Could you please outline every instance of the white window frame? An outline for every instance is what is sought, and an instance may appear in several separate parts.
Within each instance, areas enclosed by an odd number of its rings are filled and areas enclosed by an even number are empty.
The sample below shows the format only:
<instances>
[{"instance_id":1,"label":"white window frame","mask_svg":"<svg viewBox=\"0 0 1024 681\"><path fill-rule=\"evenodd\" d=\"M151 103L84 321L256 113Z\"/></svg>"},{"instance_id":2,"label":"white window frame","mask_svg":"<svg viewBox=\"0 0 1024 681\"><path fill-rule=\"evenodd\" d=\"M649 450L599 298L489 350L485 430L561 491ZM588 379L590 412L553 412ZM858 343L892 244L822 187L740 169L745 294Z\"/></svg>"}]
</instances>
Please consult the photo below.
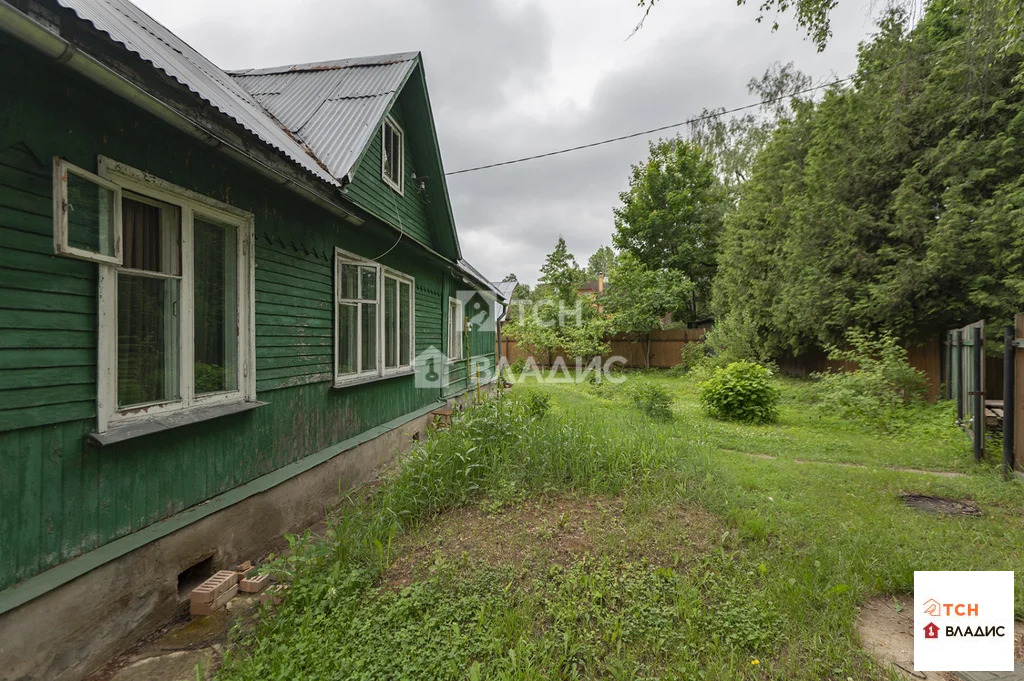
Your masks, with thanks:
<instances>
[{"instance_id":1,"label":"white window frame","mask_svg":"<svg viewBox=\"0 0 1024 681\"><path fill-rule=\"evenodd\" d=\"M147 173L105 157L99 156L99 176L131 194L176 206L181 211L181 284L179 295L181 307L178 332L179 354L179 399L117 409L117 271L131 272L113 263L99 264L98 432L106 432L110 427L132 423L154 417L217 405L255 401L255 303L254 218L250 213L155 177ZM194 220L197 216L238 229L237 285L238 317L237 389L196 396L194 381Z\"/></svg>"},{"instance_id":2,"label":"white window frame","mask_svg":"<svg viewBox=\"0 0 1024 681\"><path fill-rule=\"evenodd\" d=\"M381 340L380 350L382 371L382 375L393 375L413 372L415 357L415 278L390 268L384 267L382 269L379 289L381 330L379 336ZM385 300L385 281L389 278L396 281L396 299L395 352L399 359L398 366L389 368L385 365L386 355L385 321L386 317ZM409 362L404 364L400 362L401 346L401 319L400 315L401 297L401 283L407 284L410 290L409 311L409 345L410 349Z\"/></svg>"},{"instance_id":3,"label":"white window frame","mask_svg":"<svg viewBox=\"0 0 1024 681\"><path fill-rule=\"evenodd\" d=\"M119 186L100 176L79 167L59 157L53 157L53 184L54 250L56 254L91 261L118 265L122 265L121 202L121 190ZM113 241L113 256L108 256L69 245L69 227L67 178L69 174L77 176L113 193L112 217L114 230Z\"/></svg>"},{"instance_id":4,"label":"white window frame","mask_svg":"<svg viewBox=\"0 0 1024 681\"><path fill-rule=\"evenodd\" d=\"M449 297L448 306L448 358L449 362L456 362L464 359L464 346L465 320L463 304L462 301L454 297ZM457 339L453 339L453 332L457 335Z\"/></svg>"},{"instance_id":5,"label":"white window frame","mask_svg":"<svg viewBox=\"0 0 1024 681\"><path fill-rule=\"evenodd\" d=\"M382 265L376 262L336 247L334 261L334 294L333 331L334 351L333 364L334 386L340 387L414 373L415 363L415 277ZM375 366L368 368L362 367L362 308L360 304L356 322L356 343L357 371L343 374L338 371L339 358L338 307L342 303L358 304L372 302L377 305L377 344L375 350ZM387 277L410 286L409 315L409 332L410 354L409 363L390 368L385 367L385 311L384 282ZM374 268L376 272L376 296L373 300L341 298L341 269L342 265ZM400 352L400 317L396 315L396 352ZM400 305L400 286L396 284L396 302Z\"/></svg>"},{"instance_id":6,"label":"white window frame","mask_svg":"<svg viewBox=\"0 0 1024 681\"><path fill-rule=\"evenodd\" d=\"M381 174L383 181L400 195L404 195L404 159L405 155L404 142L404 131L390 115L385 117L381 127ZM392 128L398 137L400 151L397 168L398 168L398 182L396 183L387 173L385 160L387 153L387 136L386 131L388 127Z\"/></svg>"}]
</instances>

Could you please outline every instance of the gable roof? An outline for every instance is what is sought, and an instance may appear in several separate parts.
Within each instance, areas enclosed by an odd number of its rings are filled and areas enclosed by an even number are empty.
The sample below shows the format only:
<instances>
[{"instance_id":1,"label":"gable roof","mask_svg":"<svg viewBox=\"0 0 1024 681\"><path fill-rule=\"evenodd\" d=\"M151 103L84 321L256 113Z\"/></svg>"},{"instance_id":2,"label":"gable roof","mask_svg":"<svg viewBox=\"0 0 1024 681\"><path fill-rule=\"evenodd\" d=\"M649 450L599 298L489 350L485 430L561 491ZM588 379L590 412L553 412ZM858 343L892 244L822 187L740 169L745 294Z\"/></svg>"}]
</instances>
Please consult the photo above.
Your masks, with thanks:
<instances>
[{"instance_id":1,"label":"gable roof","mask_svg":"<svg viewBox=\"0 0 1024 681\"><path fill-rule=\"evenodd\" d=\"M331 175L344 184L348 182L362 153L419 60L418 51L378 56L227 72L286 129L326 166Z\"/></svg>"},{"instance_id":2,"label":"gable roof","mask_svg":"<svg viewBox=\"0 0 1024 681\"><path fill-rule=\"evenodd\" d=\"M79 17L186 87L220 112L228 116L262 141L286 155L290 160L328 184L339 186L339 182L277 124L269 117L256 100L227 74L154 19L127 0L55 0L58 4L72 11Z\"/></svg>"},{"instance_id":3,"label":"gable roof","mask_svg":"<svg viewBox=\"0 0 1024 681\"><path fill-rule=\"evenodd\" d=\"M417 133L410 136L429 167L426 179L439 199L428 208L439 231L440 256L455 262L462 258L445 178L420 54L416 52L226 73L128 0L47 0L67 10L121 48L148 63L212 109L228 117L293 169L342 192L389 109L405 89L418 108ZM199 129L217 135L217 124L199 108L187 111L167 106ZM288 184L323 200L326 196L304 179ZM121 75L128 84L163 102L131 74ZM257 166L267 165L244 144L234 150L255 160ZM62 40L60 29L50 24L45 29ZM330 197L327 202L345 212L345 208ZM270 89L266 77L276 78L275 89ZM357 215L347 215L356 224L362 224ZM271 93L288 91L284 98ZM257 97L242 85L251 85Z\"/></svg>"}]
</instances>

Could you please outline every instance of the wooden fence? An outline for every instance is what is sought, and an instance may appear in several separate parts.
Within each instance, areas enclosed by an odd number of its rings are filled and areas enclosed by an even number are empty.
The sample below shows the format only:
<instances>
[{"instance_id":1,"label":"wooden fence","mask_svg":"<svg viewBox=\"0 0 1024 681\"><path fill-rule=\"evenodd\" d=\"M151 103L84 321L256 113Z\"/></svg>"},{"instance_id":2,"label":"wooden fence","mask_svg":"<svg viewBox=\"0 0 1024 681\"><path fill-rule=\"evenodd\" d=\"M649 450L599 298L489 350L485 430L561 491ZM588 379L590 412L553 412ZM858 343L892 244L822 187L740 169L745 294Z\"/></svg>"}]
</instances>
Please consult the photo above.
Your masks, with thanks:
<instances>
[{"instance_id":1,"label":"wooden fence","mask_svg":"<svg viewBox=\"0 0 1024 681\"><path fill-rule=\"evenodd\" d=\"M681 363L681 351L687 343L702 342L706 329L666 329L653 332L650 339L650 367L669 368ZM620 356L627 359L626 368L645 368L644 356L647 350L647 337L643 335L615 335L607 339L610 345L609 357ZM557 350L549 353L545 351L536 352L531 348L520 347L515 340L502 337L500 354L510 362L533 356L538 365L549 366L560 357L569 367L575 362Z\"/></svg>"},{"instance_id":2,"label":"wooden fence","mask_svg":"<svg viewBox=\"0 0 1024 681\"><path fill-rule=\"evenodd\" d=\"M931 339L915 341L907 343L908 360L911 365L924 373L927 379L929 401L940 399L941 387L945 379L942 368L943 356L943 346L939 337ZM812 374L833 371L849 371L857 368L854 363L833 361L828 359L824 350L814 349L806 352L797 357L783 357L776 361L782 375L804 378ZM993 358L999 362L1001 367L1001 358Z\"/></svg>"}]
</instances>

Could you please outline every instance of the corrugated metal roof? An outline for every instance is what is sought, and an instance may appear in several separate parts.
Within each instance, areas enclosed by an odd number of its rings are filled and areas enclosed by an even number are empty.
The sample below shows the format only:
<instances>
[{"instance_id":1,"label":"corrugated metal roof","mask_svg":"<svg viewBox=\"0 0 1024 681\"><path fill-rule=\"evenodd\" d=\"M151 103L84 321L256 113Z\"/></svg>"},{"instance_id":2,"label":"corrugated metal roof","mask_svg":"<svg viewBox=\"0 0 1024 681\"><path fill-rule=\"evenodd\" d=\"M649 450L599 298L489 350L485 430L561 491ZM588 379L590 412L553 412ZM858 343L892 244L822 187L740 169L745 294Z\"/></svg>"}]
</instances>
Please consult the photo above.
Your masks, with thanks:
<instances>
[{"instance_id":1,"label":"corrugated metal roof","mask_svg":"<svg viewBox=\"0 0 1024 681\"><path fill-rule=\"evenodd\" d=\"M332 175L340 180L349 176L371 136L377 132L378 124L415 65L419 53L412 52L379 56L229 72L259 103L322 161Z\"/></svg>"},{"instance_id":2,"label":"corrugated metal roof","mask_svg":"<svg viewBox=\"0 0 1024 681\"><path fill-rule=\"evenodd\" d=\"M227 74L184 42L154 19L126 0L55 0L62 5L174 79L268 144L282 152L290 159L322 180L334 185L340 183L326 170L263 110L256 100Z\"/></svg>"},{"instance_id":3,"label":"corrugated metal roof","mask_svg":"<svg viewBox=\"0 0 1024 681\"><path fill-rule=\"evenodd\" d=\"M490 282L491 286L497 291L499 295L504 301L509 302L511 301L512 295L518 283L515 279L511 281Z\"/></svg>"},{"instance_id":4,"label":"corrugated metal roof","mask_svg":"<svg viewBox=\"0 0 1024 681\"><path fill-rule=\"evenodd\" d=\"M504 297L500 292L498 288L491 282L478 270L465 259L460 259L457 263L458 269L465 274L478 283L483 285L498 297L505 301Z\"/></svg>"}]
</instances>

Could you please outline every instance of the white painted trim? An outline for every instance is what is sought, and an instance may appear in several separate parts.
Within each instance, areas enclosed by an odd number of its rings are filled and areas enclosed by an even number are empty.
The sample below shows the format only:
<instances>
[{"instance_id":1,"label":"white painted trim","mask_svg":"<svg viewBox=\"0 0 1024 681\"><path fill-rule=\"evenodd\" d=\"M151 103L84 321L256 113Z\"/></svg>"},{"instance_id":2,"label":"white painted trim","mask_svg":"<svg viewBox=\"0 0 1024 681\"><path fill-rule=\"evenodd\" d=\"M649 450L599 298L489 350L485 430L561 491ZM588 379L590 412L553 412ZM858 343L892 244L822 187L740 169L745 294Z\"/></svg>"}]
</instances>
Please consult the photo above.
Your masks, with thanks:
<instances>
[{"instance_id":1,"label":"white painted trim","mask_svg":"<svg viewBox=\"0 0 1024 681\"><path fill-rule=\"evenodd\" d=\"M385 117L381 127L381 142L382 146L381 157L381 176L384 182L400 195L404 196L404 161L405 157L404 136L404 131L390 115ZM388 175L385 168L385 157L387 152L386 143L386 129L388 126L392 127L398 135L399 141L399 147L401 151L399 156L398 171L398 175L399 179L397 185Z\"/></svg>"},{"instance_id":2,"label":"white painted trim","mask_svg":"<svg viewBox=\"0 0 1024 681\"><path fill-rule=\"evenodd\" d=\"M54 250L56 254L104 264L122 265L121 190L117 184L72 164L59 157L53 157L53 190ZM69 245L68 194L67 183L68 174L75 175L111 192L112 196L113 257L74 247Z\"/></svg>"},{"instance_id":3,"label":"white painted trim","mask_svg":"<svg viewBox=\"0 0 1024 681\"><path fill-rule=\"evenodd\" d=\"M465 330L463 305L462 301L454 297L449 297L448 302L448 316L447 337L449 346L447 355L449 362L460 361L464 359L464 334ZM458 331L457 355L452 355L452 331L453 329ZM453 303L456 307L456 316L452 317L452 307ZM464 322L456 325L455 319L460 319Z\"/></svg>"},{"instance_id":4,"label":"white painted trim","mask_svg":"<svg viewBox=\"0 0 1024 681\"><path fill-rule=\"evenodd\" d=\"M101 156L99 162L101 177L119 187L150 201L160 201L176 208L180 212L179 241L181 264L181 275L137 271L106 264L100 265L99 290L99 336L97 418L99 432L104 432L113 426L143 420L149 417L214 405L255 400L255 290L254 219L252 214L180 187L138 170ZM178 373L179 399L134 406L127 409L117 408L117 276L119 272L162 279L179 279ZM194 380L194 221L197 216L236 229L237 277L236 290L237 390L196 396Z\"/></svg>"},{"instance_id":5,"label":"white painted trim","mask_svg":"<svg viewBox=\"0 0 1024 681\"><path fill-rule=\"evenodd\" d=\"M333 369L333 386L339 388L394 376L412 373L415 354L415 277L336 247L334 253L333 341L334 348ZM410 288L410 364L389 368L385 368L385 320L384 277L408 284ZM338 308L340 304L351 304L357 306L356 327L356 339L357 373L338 374L339 359ZM341 297L341 265L353 265L359 267L373 267L376 272L376 297L372 300ZM362 367L362 320L364 304L375 304L377 312L377 341L375 349L376 367L367 370ZM400 286L396 286L396 300L400 300ZM400 342L400 337L395 339Z\"/></svg>"},{"instance_id":6,"label":"white painted trim","mask_svg":"<svg viewBox=\"0 0 1024 681\"><path fill-rule=\"evenodd\" d=\"M101 154L98 158L99 175L123 187L130 185L141 187L144 195L180 205L183 201L198 204L208 209L226 214L225 219L253 219L252 213L164 180L149 173L116 161Z\"/></svg>"}]
</instances>

